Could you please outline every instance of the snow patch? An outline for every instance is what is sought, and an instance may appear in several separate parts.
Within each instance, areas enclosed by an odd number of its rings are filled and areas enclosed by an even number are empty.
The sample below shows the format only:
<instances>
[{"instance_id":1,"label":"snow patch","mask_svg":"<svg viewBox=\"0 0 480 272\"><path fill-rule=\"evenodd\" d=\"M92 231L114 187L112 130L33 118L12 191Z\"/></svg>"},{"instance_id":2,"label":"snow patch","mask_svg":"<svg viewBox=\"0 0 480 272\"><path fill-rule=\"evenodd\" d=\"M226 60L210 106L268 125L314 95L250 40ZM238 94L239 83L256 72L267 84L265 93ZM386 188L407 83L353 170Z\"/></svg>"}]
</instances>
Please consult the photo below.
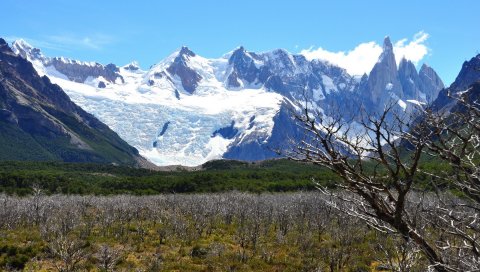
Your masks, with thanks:
<instances>
[{"instance_id":1,"label":"snow patch","mask_svg":"<svg viewBox=\"0 0 480 272\"><path fill-rule=\"evenodd\" d=\"M406 111L407 107L407 105L403 100L399 99L397 102L400 107L405 111Z\"/></svg>"},{"instance_id":2,"label":"snow patch","mask_svg":"<svg viewBox=\"0 0 480 272\"><path fill-rule=\"evenodd\" d=\"M325 75L322 75L322 81L325 88L325 90L326 94L330 94L331 91L337 92L338 90L333 81L331 78Z\"/></svg>"},{"instance_id":3,"label":"snow patch","mask_svg":"<svg viewBox=\"0 0 480 272\"><path fill-rule=\"evenodd\" d=\"M391 83L387 83L385 87L385 90L389 91L393 90L393 86L395 86Z\"/></svg>"},{"instance_id":4,"label":"snow patch","mask_svg":"<svg viewBox=\"0 0 480 272\"><path fill-rule=\"evenodd\" d=\"M426 105L426 103L418 101L419 100L407 100L405 101L415 105L422 107L422 106Z\"/></svg>"}]
</instances>

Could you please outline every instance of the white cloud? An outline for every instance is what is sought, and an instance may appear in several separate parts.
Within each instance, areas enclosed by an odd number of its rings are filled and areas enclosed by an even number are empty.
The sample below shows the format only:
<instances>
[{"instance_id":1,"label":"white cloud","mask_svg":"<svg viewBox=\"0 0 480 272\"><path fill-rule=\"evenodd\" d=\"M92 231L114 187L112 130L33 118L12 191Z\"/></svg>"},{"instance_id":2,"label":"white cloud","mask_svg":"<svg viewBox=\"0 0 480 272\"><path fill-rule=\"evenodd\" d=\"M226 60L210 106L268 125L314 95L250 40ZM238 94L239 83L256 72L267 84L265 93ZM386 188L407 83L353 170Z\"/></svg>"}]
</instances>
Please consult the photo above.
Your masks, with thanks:
<instances>
[{"instance_id":1,"label":"white cloud","mask_svg":"<svg viewBox=\"0 0 480 272\"><path fill-rule=\"evenodd\" d=\"M310 60L315 59L321 59L346 69L349 74L356 75L362 75L365 73L369 73L377 61L382 51L382 45L372 41L371 42L361 43L352 50L345 52L344 51L334 52L329 51L320 47L316 49L312 47L301 51L300 53ZM430 49L424 44L430 35L422 31L414 35L411 41L405 38L393 43L397 65L403 57L412 61L415 65L426 56Z\"/></svg>"},{"instance_id":2,"label":"white cloud","mask_svg":"<svg viewBox=\"0 0 480 272\"><path fill-rule=\"evenodd\" d=\"M52 43L58 44L60 46L79 48L84 48L98 50L102 49L104 46L109 44L113 42L113 40L111 36L100 34L94 34L96 35L81 37L82 36L64 35L58 35L48 36L47 39Z\"/></svg>"},{"instance_id":3,"label":"white cloud","mask_svg":"<svg viewBox=\"0 0 480 272\"><path fill-rule=\"evenodd\" d=\"M422 31L414 35L413 39L409 43L408 39L404 39L400 40L394 44L394 52L396 57L397 65L404 56L407 59L412 61L416 66L419 61L423 59L424 56L428 54L429 48L425 44L426 40L429 38L429 34Z\"/></svg>"},{"instance_id":4,"label":"white cloud","mask_svg":"<svg viewBox=\"0 0 480 272\"><path fill-rule=\"evenodd\" d=\"M13 42L14 40L23 39L29 43L36 47L42 48L46 48L61 51L71 51L71 49L80 49L101 50L105 46L114 42L114 39L110 36L102 34L95 34L87 36L65 35L57 35L43 36L42 39L37 39L25 37L11 36L6 37L7 42Z\"/></svg>"}]
</instances>

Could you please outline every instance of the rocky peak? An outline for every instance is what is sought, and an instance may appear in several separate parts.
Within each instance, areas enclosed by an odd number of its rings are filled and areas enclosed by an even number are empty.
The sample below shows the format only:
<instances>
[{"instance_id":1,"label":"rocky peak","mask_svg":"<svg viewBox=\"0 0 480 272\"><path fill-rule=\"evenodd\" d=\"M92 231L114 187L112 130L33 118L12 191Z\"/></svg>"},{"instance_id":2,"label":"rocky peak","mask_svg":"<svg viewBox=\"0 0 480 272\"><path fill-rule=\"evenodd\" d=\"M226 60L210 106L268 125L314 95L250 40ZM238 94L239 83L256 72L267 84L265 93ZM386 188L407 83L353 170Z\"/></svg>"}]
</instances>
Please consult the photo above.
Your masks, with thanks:
<instances>
[{"instance_id":1,"label":"rocky peak","mask_svg":"<svg viewBox=\"0 0 480 272\"><path fill-rule=\"evenodd\" d=\"M232 71L227 79L227 87L241 87L241 81L243 80L249 83L251 83L258 79L259 69L256 67L254 57L258 57L247 52L243 46L241 46L235 50L229 58L228 62L232 67Z\"/></svg>"},{"instance_id":2,"label":"rocky peak","mask_svg":"<svg viewBox=\"0 0 480 272\"><path fill-rule=\"evenodd\" d=\"M9 46L8 45L8 44L4 39L0 38L0 52L6 52L10 51L11 53L11 50Z\"/></svg>"},{"instance_id":3,"label":"rocky peak","mask_svg":"<svg viewBox=\"0 0 480 272\"><path fill-rule=\"evenodd\" d=\"M167 69L168 72L173 76L177 76L180 78L183 89L187 92L191 94L194 92L199 83L202 78L196 71L189 67L188 62L189 58L197 56L187 47L183 46L173 61Z\"/></svg>"},{"instance_id":4,"label":"rocky peak","mask_svg":"<svg viewBox=\"0 0 480 272\"><path fill-rule=\"evenodd\" d=\"M451 98L450 96L460 93L469 101L474 101L478 100L480 87L480 54L467 61L464 62L460 71L454 82L449 87L444 89L439 92L438 96L433 103L432 108L439 111L448 111L453 112L457 110L459 106L456 100Z\"/></svg>"},{"instance_id":5,"label":"rocky peak","mask_svg":"<svg viewBox=\"0 0 480 272\"><path fill-rule=\"evenodd\" d=\"M15 48L26 50L30 50L34 48L34 47L24 40L22 39L17 39L19 40L15 40L12 44L12 47Z\"/></svg>"},{"instance_id":6,"label":"rocky peak","mask_svg":"<svg viewBox=\"0 0 480 272\"><path fill-rule=\"evenodd\" d=\"M29 61L35 60L39 60L44 61L45 59L40 49L34 47L22 39L18 39L20 40L15 40L12 44L12 48L13 52L21 56L26 59L31 60Z\"/></svg>"},{"instance_id":7,"label":"rocky peak","mask_svg":"<svg viewBox=\"0 0 480 272\"><path fill-rule=\"evenodd\" d=\"M359 83L360 82L367 82L368 81L368 77L367 73L364 73L360 79Z\"/></svg>"},{"instance_id":8,"label":"rocky peak","mask_svg":"<svg viewBox=\"0 0 480 272\"><path fill-rule=\"evenodd\" d=\"M282 60L286 60L289 59L290 55L290 53L283 49L277 49L272 51L272 55Z\"/></svg>"},{"instance_id":9,"label":"rocky peak","mask_svg":"<svg viewBox=\"0 0 480 272\"><path fill-rule=\"evenodd\" d=\"M271 70L275 72L273 73L284 74L293 74L295 71L296 64L294 59L290 53L283 49L278 49L266 54L267 56L268 64L271 68Z\"/></svg>"},{"instance_id":10,"label":"rocky peak","mask_svg":"<svg viewBox=\"0 0 480 272\"><path fill-rule=\"evenodd\" d=\"M420 73L421 72L424 70L428 69L432 69L427 63L423 63L420 69Z\"/></svg>"},{"instance_id":11,"label":"rocky peak","mask_svg":"<svg viewBox=\"0 0 480 272\"><path fill-rule=\"evenodd\" d=\"M132 71L136 71L140 69L140 67L137 61L132 61L132 62L122 67L126 70Z\"/></svg>"},{"instance_id":12,"label":"rocky peak","mask_svg":"<svg viewBox=\"0 0 480 272\"><path fill-rule=\"evenodd\" d=\"M178 55L180 56L184 56L193 57L197 55L186 46L182 46L181 50L180 50Z\"/></svg>"},{"instance_id":13,"label":"rocky peak","mask_svg":"<svg viewBox=\"0 0 480 272\"><path fill-rule=\"evenodd\" d=\"M434 101L437 97L440 91L445 87L443 82L433 68L423 63L419 72L419 76L421 83L421 88L424 93L426 97L426 102L430 103Z\"/></svg>"},{"instance_id":14,"label":"rocky peak","mask_svg":"<svg viewBox=\"0 0 480 272\"><path fill-rule=\"evenodd\" d=\"M399 66L399 73L409 75L418 75L417 71L414 64L411 61L404 58L401 59Z\"/></svg>"},{"instance_id":15,"label":"rocky peak","mask_svg":"<svg viewBox=\"0 0 480 272\"><path fill-rule=\"evenodd\" d=\"M476 82L480 80L480 53L477 56L463 63L462 68L460 72L454 82L450 87L453 91L464 91L467 87Z\"/></svg>"},{"instance_id":16,"label":"rocky peak","mask_svg":"<svg viewBox=\"0 0 480 272\"><path fill-rule=\"evenodd\" d=\"M388 51L392 51L393 53L393 46L389 37L390 36L386 36L384 39L383 46L383 50L384 52Z\"/></svg>"},{"instance_id":17,"label":"rocky peak","mask_svg":"<svg viewBox=\"0 0 480 272\"><path fill-rule=\"evenodd\" d=\"M183 45L176 55L174 55L173 62L174 63L180 64L185 66L189 65L187 63L190 58L196 56L196 54L187 47Z\"/></svg>"},{"instance_id":18,"label":"rocky peak","mask_svg":"<svg viewBox=\"0 0 480 272\"><path fill-rule=\"evenodd\" d=\"M240 47L235 50L234 50L229 59L228 62L230 64L236 65L236 66L245 64L249 63L253 61L251 57L249 56L247 52L243 46L240 46Z\"/></svg>"},{"instance_id":19,"label":"rocky peak","mask_svg":"<svg viewBox=\"0 0 480 272\"><path fill-rule=\"evenodd\" d=\"M417 84L419 81L419 75L413 62L404 58L403 57L399 65L398 73L403 85L408 84ZM405 80L405 82L402 81Z\"/></svg>"},{"instance_id":20,"label":"rocky peak","mask_svg":"<svg viewBox=\"0 0 480 272\"><path fill-rule=\"evenodd\" d=\"M362 95L373 105L377 105L377 111L381 111L386 103L391 103L399 99L406 100L417 100L422 102L431 103L437 97L438 93L443 87L443 83L434 70L426 65L423 65L419 73L413 62L404 58L399 62L398 71L392 44L388 36L386 37L383 46L383 51L380 56L378 61L373 68L368 79L368 83L362 89Z\"/></svg>"},{"instance_id":21,"label":"rocky peak","mask_svg":"<svg viewBox=\"0 0 480 272\"><path fill-rule=\"evenodd\" d=\"M373 105L377 105L379 109L383 109L384 105L392 101L403 97L403 91L399 77L392 44L388 36L384 40L383 50L378 61L373 68L369 76L367 86L363 94L366 97L370 97L370 101Z\"/></svg>"},{"instance_id":22,"label":"rocky peak","mask_svg":"<svg viewBox=\"0 0 480 272\"><path fill-rule=\"evenodd\" d=\"M391 70L396 70L397 68L395 57L393 50L393 46L391 42L389 37L387 35L384 40L383 46L383 50L379 58L378 62L383 64L387 66Z\"/></svg>"},{"instance_id":23,"label":"rocky peak","mask_svg":"<svg viewBox=\"0 0 480 272\"><path fill-rule=\"evenodd\" d=\"M421 82L417 71L414 64L410 61L404 58L400 61L398 72L400 81L403 88L403 93L406 98L410 99L414 99L419 101L426 102L421 93Z\"/></svg>"}]
</instances>

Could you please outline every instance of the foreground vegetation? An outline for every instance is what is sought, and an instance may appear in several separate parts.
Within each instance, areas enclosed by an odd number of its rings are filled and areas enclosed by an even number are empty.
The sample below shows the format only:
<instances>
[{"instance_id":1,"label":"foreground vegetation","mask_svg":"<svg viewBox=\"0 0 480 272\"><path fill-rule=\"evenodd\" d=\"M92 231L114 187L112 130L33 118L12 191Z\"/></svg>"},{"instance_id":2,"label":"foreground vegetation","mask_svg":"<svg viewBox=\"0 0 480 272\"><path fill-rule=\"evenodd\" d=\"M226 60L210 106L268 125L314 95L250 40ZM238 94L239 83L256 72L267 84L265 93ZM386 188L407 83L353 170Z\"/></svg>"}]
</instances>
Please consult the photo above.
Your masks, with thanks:
<instances>
[{"instance_id":1,"label":"foreground vegetation","mask_svg":"<svg viewBox=\"0 0 480 272\"><path fill-rule=\"evenodd\" d=\"M389 270L402 265L407 267L409 271L422 271L426 269L426 260L416 252L404 254L410 245L398 237L378 233L356 219L339 212L326 204L325 196L318 192L267 194L252 194L240 193L140 196L90 196L44 195L37 191L34 195L27 197L0 195L0 270L53 271L87 270L92 271L372 271Z\"/></svg>"}]
</instances>

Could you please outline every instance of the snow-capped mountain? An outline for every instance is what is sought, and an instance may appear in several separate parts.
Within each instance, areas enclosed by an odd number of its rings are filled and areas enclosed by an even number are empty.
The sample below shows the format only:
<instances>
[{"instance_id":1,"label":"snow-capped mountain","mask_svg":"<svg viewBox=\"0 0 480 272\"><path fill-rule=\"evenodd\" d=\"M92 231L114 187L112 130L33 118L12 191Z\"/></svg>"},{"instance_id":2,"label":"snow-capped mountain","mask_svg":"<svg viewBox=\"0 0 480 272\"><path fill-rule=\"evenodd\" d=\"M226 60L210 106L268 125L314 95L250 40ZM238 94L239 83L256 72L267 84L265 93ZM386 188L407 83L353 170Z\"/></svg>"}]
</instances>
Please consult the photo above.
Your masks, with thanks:
<instances>
[{"instance_id":1,"label":"snow-capped mountain","mask_svg":"<svg viewBox=\"0 0 480 272\"><path fill-rule=\"evenodd\" d=\"M66 59L45 57L39 50L22 41L15 41L12 47L15 52L31 61L39 74L47 75L53 83L60 85L73 101L102 120L143 155L158 165L198 165L211 159L224 158L246 160L260 160L278 156L272 149L284 146L289 138L298 139L302 136L293 119L291 110L301 108L308 99L313 111L327 116L336 112L346 113L346 105L367 105L369 109L376 110L384 103L393 99L407 111L408 100L417 103L430 103L444 86L434 70L424 65L418 74L412 62L403 60L398 70L390 41L386 37L383 53L370 74L362 77L349 75L344 69L320 60L309 61L302 55L296 55L280 49L262 53L254 53L240 47L218 59L206 59L196 54L187 47L183 47L145 72L135 62L122 67L111 64L104 66L97 63L89 63Z\"/></svg>"},{"instance_id":2,"label":"snow-capped mountain","mask_svg":"<svg viewBox=\"0 0 480 272\"><path fill-rule=\"evenodd\" d=\"M55 76L64 77L71 81L82 83L86 81L97 80L98 84L97 87L102 88L107 83L123 83L123 78L119 73L119 69L113 64L109 64L105 66L95 62L85 62L59 57L49 58L51 57L45 57L39 49L34 48L23 40L16 40L12 47L14 51L21 56L33 62L36 67L45 67L45 72L50 76ZM59 72L56 75L55 72Z\"/></svg>"}]
</instances>

